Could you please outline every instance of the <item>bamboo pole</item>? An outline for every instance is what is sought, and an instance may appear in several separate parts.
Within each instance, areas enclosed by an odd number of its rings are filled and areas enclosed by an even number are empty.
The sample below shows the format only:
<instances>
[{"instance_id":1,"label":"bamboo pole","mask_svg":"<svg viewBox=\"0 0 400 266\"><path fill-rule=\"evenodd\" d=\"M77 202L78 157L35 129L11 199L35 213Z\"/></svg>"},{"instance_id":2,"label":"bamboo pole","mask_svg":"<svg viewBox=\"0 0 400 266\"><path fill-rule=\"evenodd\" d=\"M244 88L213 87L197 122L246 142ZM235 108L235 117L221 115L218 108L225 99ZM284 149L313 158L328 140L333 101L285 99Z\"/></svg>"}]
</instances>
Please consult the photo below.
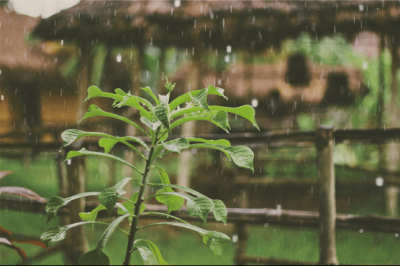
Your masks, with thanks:
<instances>
[{"instance_id":1,"label":"bamboo pole","mask_svg":"<svg viewBox=\"0 0 400 266\"><path fill-rule=\"evenodd\" d=\"M90 49L91 47L89 43L83 43L80 48L81 57L80 68L80 76L78 81L77 104L78 102L77 115L77 123L83 116L87 109L87 104L82 103L87 95L87 89L89 84L90 66ZM89 250L87 241L84 230L84 227L74 227L67 233L66 244L66 254L68 265L77 265L79 257ZM68 194L70 196L85 192L85 184L84 157L75 157L67 164ZM85 207L85 198L81 198L73 201L69 204L70 216L70 223L80 222L79 213L84 211ZM80 148L78 143L72 148Z\"/></svg>"},{"instance_id":2,"label":"bamboo pole","mask_svg":"<svg viewBox=\"0 0 400 266\"><path fill-rule=\"evenodd\" d=\"M384 64L383 60L384 60L385 38L385 36L383 32L380 37L379 61L379 86L378 101L377 120L377 127L379 128L383 128L384 126L384 118L383 116L385 107L384 102L384 98L383 96L385 88L384 75ZM383 144L378 144L379 160L379 170L381 170L385 167L386 163L385 152L385 145Z\"/></svg>"},{"instance_id":3,"label":"bamboo pole","mask_svg":"<svg viewBox=\"0 0 400 266\"><path fill-rule=\"evenodd\" d=\"M180 157L179 170L177 177L177 185L186 187L190 187L190 172L191 168L192 154L191 150L183 150ZM189 91L197 90L199 89L199 85L201 81L201 73L200 69L201 61L201 55L200 48L196 47L193 51L192 62L192 66L191 71L187 80L187 87ZM191 121L186 123L181 126L181 132L182 136L193 136L195 131L195 121Z\"/></svg>"},{"instance_id":4,"label":"bamboo pole","mask_svg":"<svg viewBox=\"0 0 400 266\"><path fill-rule=\"evenodd\" d=\"M399 67L398 44L399 33L398 35L393 34L391 54L392 59L391 70L391 98L390 102L388 106L389 126L390 128L394 128L400 126L400 109L397 103L398 95L397 72ZM399 186L393 185L393 184L387 186L385 193L386 199L386 215L393 217L398 217ZM399 155L400 151L399 147L399 143L392 142L387 145L386 162L387 168L390 172L398 170L399 166Z\"/></svg>"},{"instance_id":5,"label":"bamboo pole","mask_svg":"<svg viewBox=\"0 0 400 266\"><path fill-rule=\"evenodd\" d=\"M290 210L280 210L267 208L255 209L227 208L228 216L228 223L243 223L251 225L265 225L266 222L270 225L301 228L318 228L319 212ZM377 232L393 234L400 233L400 219L376 215L364 215L342 214L336 214L336 227L339 229L353 230L358 232L361 228L366 232ZM27 212L32 213L45 212L46 204L27 200L12 199L5 197L0 197L0 209L7 209L11 211ZM179 211L171 213L173 215L188 221L200 221L200 219L189 215L186 206ZM146 204L146 210L149 212L167 212L167 207L164 205L158 205ZM99 205L99 202L86 202L85 212L90 212ZM70 212L68 208L61 208L58 212L58 216L68 216ZM147 215L142 217L143 220L148 219L164 219L159 216L153 215ZM207 215L207 221L212 223L217 222L211 212ZM108 212L99 212L98 218L109 218ZM119 216L117 212L118 207L114 207L110 217L115 217Z\"/></svg>"},{"instance_id":6,"label":"bamboo pole","mask_svg":"<svg viewBox=\"0 0 400 266\"><path fill-rule=\"evenodd\" d=\"M135 54L134 63L132 63L131 91L130 91L132 95L140 95L141 79L141 75L143 68L144 50L143 46L139 46ZM125 160L130 163L134 165L137 157L133 150L128 150L127 154L125 154ZM135 173L131 167L124 165L123 170L124 177L134 177ZM128 136L135 136L137 132L135 127L131 125L127 125L125 135ZM127 195L132 195L134 191L134 187L133 186L134 182L130 182L127 186ZM125 116L130 117L133 115L136 110L132 106L126 112Z\"/></svg>"},{"instance_id":7,"label":"bamboo pole","mask_svg":"<svg viewBox=\"0 0 400 266\"><path fill-rule=\"evenodd\" d=\"M316 130L316 142L317 158L318 180L319 206L319 263L323 265L337 265L338 261L336 255L335 232L336 211L335 194L335 182L333 158L334 143L333 140L333 127L321 126Z\"/></svg>"}]
</instances>

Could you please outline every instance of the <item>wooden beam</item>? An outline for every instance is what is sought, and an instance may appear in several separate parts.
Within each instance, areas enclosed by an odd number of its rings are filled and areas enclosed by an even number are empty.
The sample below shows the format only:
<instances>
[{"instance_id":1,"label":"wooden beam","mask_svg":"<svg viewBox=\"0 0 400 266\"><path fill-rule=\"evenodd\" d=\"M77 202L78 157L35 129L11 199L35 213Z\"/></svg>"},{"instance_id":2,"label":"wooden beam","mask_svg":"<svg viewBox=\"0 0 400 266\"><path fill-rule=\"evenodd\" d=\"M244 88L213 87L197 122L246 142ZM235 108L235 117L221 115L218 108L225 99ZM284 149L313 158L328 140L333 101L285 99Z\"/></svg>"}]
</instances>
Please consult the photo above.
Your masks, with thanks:
<instances>
[{"instance_id":1,"label":"wooden beam","mask_svg":"<svg viewBox=\"0 0 400 266\"><path fill-rule=\"evenodd\" d=\"M247 224L260 225L266 225L264 224L283 226L307 228L318 228L319 213L306 211L268 209L270 208L257 209L227 208L228 212L228 223L234 223L243 222ZM336 214L336 228L359 231L361 228L365 232L400 233L400 219L387 217L376 215L364 215ZM0 197L0 209L7 209L11 211L22 211L34 213L45 213L45 208L46 204L31 201ZM191 221L200 221L199 219L188 215L186 206L179 211L171 213L176 216ZM166 206L162 205L156 205L146 204L146 211L153 212L167 212ZM100 204L97 202L87 202L85 210L87 212L91 211ZM61 208L58 212L59 216L68 215L69 211L67 208ZM164 219L157 216L145 215L141 219ZM100 212L98 218L108 218L107 212ZM207 218L209 222L216 222L212 214L210 212ZM116 207L110 216L114 217L118 216Z\"/></svg>"},{"instance_id":2,"label":"wooden beam","mask_svg":"<svg viewBox=\"0 0 400 266\"><path fill-rule=\"evenodd\" d=\"M214 134L196 135L196 137L207 139L218 139L223 138L229 140L234 145L245 145L253 148L257 147L264 148L278 148L295 147L314 146L314 141L315 131L308 131L310 132L274 133L234 133L227 135ZM375 144L389 142L399 142L400 138L400 128L394 128L392 129L379 129L357 130L335 130L333 133L335 143L343 143L366 142ZM1 149L0 153L3 154L13 149L17 149L32 150L36 152L45 151L51 151L58 150L61 146L61 141L43 142L34 143L26 141L16 141L11 143L7 141L2 142L0 138ZM85 147L92 145L94 147L98 147L97 140L92 139L83 141ZM169 136L168 140L183 137L179 135L175 135L173 136ZM149 138L145 137L137 136L146 142L149 142ZM116 144L116 148L122 149L124 146ZM134 145L139 145L136 143L131 143Z\"/></svg>"},{"instance_id":3,"label":"wooden beam","mask_svg":"<svg viewBox=\"0 0 400 266\"><path fill-rule=\"evenodd\" d=\"M316 130L316 143L317 157L316 155L318 174L318 182L317 189L318 189L319 211L319 264L324 265L338 265L338 262L336 254L336 244L335 240L336 236L335 232L336 212L335 189L335 177L333 159L334 146L333 133L333 127L321 127Z\"/></svg>"},{"instance_id":4,"label":"wooden beam","mask_svg":"<svg viewBox=\"0 0 400 266\"><path fill-rule=\"evenodd\" d=\"M286 259L271 258L263 257L252 256L248 256L241 254L240 253L237 257L237 265L242 265L248 263L256 264L269 265L316 265L319 263L313 262L297 261Z\"/></svg>"}]
</instances>

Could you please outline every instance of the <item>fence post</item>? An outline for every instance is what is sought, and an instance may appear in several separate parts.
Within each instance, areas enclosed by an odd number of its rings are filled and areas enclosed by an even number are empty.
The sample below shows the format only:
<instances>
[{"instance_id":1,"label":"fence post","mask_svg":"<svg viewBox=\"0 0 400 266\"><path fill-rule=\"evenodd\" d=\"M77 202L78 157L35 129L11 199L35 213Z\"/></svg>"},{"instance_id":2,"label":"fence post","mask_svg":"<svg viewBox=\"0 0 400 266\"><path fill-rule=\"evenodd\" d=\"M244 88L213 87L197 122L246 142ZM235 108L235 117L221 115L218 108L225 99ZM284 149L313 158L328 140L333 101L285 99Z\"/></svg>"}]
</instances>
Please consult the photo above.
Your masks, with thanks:
<instances>
[{"instance_id":1,"label":"fence post","mask_svg":"<svg viewBox=\"0 0 400 266\"><path fill-rule=\"evenodd\" d=\"M338 263L336 255L335 232L336 209L335 198L335 179L333 159L334 142L333 135L333 126L320 126L316 131L317 168L318 172L318 184L319 206L319 247L320 251L319 258L319 264L324 265L337 265Z\"/></svg>"}]
</instances>

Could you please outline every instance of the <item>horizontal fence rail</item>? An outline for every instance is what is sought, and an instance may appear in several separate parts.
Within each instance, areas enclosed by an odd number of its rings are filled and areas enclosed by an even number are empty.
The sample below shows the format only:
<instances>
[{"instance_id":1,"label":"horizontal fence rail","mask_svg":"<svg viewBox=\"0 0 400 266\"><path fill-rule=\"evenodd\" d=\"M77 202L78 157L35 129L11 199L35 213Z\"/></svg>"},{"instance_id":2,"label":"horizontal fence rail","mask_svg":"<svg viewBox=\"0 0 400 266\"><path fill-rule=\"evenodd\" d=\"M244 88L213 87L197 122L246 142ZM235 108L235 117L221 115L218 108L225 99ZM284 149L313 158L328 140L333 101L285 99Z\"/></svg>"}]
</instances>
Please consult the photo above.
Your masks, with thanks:
<instances>
[{"instance_id":1,"label":"horizontal fence rail","mask_svg":"<svg viewBox=\"0 0 400 266\"><path fill-rule=\"evenodd\" d=\"M308 131L306 132L279 132L257 133L233 133L228 135L224 134L213 134L197 135L196 137L207 139L226 139L230 141L232 145L244 145L254 147L279 148L282 147L296 147L311 146L315 145L315 131ZM398 142L400 138L400 128L395 128L391 129L372 129L362 130L354 129L348 130L342 129L333 131L334 143L343 143L366 142L375 144L396 141ZM0 139L0 150L9 149L30 149L34 151L56 151L60 149L62 141L42 142L34 138L29 140L22 141L16 140L12 142ZM97 146L97 140L89 139L84 141L76 142L76 146L89 146L93 145ZM182 137L180 134L167 138L172 139ZM138 137L149 143L148 137ZM117 144L116 147L124 147ZM137 143L131 143L137 145Z\"/></svg>"},{"instance_id":2,"label":"horizontal fence rail","mask_svg":"<svg viewBox=\"0 0 400 266\"><path fill-rule=\"evenodd\" d=\"M228 223L241 223L257 225L276 225L297 227L310 228L318 228L319 212L289 210L267 209L227 208L228 212ZM388 233L400 233L400 219L387 217L376 215L366 215L336 214L336 228L341 229L346 229L360 231L370 231ZM45 213L45 204L37 202L22 200L18 200L11 198L0 198L0 208L9 210L30 212L37 213ZM183 207L180 211L170 213L184 220L200 221L200 219L188 215L186 207ZM154 205L146 204L146 210L150 212L167 212L167 207L162 205ZM89 212L98 206L99 203L87 201L85 211ZM148 219L153 219L162 220L161 216L150 215L142 216L143 220ZM62 207L59 211L59 215L68 215L68 209ZM207 218L209 222L216 222L212 214L210 212ZM100 212L98 217L104 218L108 217L107 212ZM118 216L116 207L110 216Z\"/></svg>"}]
</instances>

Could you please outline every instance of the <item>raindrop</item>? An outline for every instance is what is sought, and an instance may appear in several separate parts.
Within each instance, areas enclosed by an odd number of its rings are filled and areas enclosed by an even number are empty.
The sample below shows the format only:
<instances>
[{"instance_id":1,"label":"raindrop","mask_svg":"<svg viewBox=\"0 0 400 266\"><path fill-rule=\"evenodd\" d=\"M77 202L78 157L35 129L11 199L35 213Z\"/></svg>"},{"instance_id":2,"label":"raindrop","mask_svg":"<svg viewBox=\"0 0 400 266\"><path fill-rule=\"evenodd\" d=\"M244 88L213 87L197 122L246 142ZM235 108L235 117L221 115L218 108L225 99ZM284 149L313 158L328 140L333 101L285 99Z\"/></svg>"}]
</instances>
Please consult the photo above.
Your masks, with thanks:
<instances>
[{"instance_id":1,"label":"raindrop","mask_svg":"<svg viewBox=\"0 0 400 266\"><path fill-rule=\"evenodd\" d=\"M375 180L375 182L376 186L380 187L383 186L384 182L384 179L381 177L377 177Z\"/></svg>"},{"instance_id":2,"label":"raindrop","mask_svg":"<svg viewBox=\"0 0 400 266\"><path fill-rule=\"evenodd\" d=\"M233 243L237 243L238 241L238 235L236 234L235 233L232 237L232 241Z\"/></svg>"},{"instance_id":3,"label":"raindrop","mask_svg":"<svg viewBox=\"0 0 400 266\"><path fill-rule=\"evenodd\" d=\"M264 227L268 228L266 227L269 227L269 223L265 223L264 226Z\"/></svg>"},{"instance_id":4,"label":"raindrop","mask_svg":"<svg viewBox=\"0 0 400 266\"><path fill-rule=\"evenodd\" d=\"M253 99L251 102L251 104L254 108L258 107L258 100L257 99Z\"/></svg>"},{"instance_id":5,"label":"raindrop","mask_svg":"<svg viewBox=\"0 0 400 266\"><path fill-rule=\"evenodd\" d=\"M197 154L197 149L193 148L195 149L192 149L192 152L191 150L192 154Z\"/></svg>"},{"instance_id":6,"label":"raindrop","mask_svg":"<svg viewBox=\"0 0 400 266\"><path fill-rule=\"evenodd\" d=\"M181 1L179 0L175 0L174 2L174 6L177 7L179 7L181 5Z\"/></svg>"},{"instance_id":7,"label":"raindrop","mask_svg":"<svg viewBox=\"0 0 400 266\"><path fill-rule=\"evenodd\" d=\"M63 47L64 43L64 40L61 40L61 44Z\"/></svg>"},{"instance_id":8,"label":"raindrop","mask_svg":"<svg viewBox=\"0 0 400 266\"><path fill-rule=\"evenodd\" d=\"M232 51L232 50L231 46L227 46L226 49L227 53L231 53Z\"/></svg>"},{"instance_id":9,"label":"raindrop","mask_svg":"<svg viewBox=\"0 0 400 266\"><path fill-rule=\"evenodd\" d=\"M4 101L4 95L1 95L1 101Z\"/></svg>"},{"instance_id":10,"label":"raindrop","mask_svg":"<svg viewBox=\"0 0 400 266\"><path fill-rule=\"evenodd\" d=\"M58 152L54 152L53 154L54 158L58 158L59 157L59 153Z\"/></svg>"},{"instance_id":11,"label":"raindrop","mask_svg":"<svg viewBox=\"0 0 400 266\"><path fill-rule=\"evenodd\" d=\"M218 79L218 85L221 85L222 83L221 79Z\"/></svg>"},{"instance_id":12,"label":"raindrop","mask_svg":"<svg viewBox=\"0 0 400 266\"><path fill-rule=\"evenodd\" d=\"M399 233L397 233L396 232L395 237L399 237Z\"/></svg>"},{"instance_id":13,"label":"raindrop","mask_svg":"<svg viewBox=\"0 0 400 266\"><path fill-rule=\"evenodd\" d=\"M229 55L226 55L225 58L225 62L228 63L230 62L230 58Z\"/></svg>"},{"instance_id":14,"label":"raindrop","mask_svg":"<svg viewBox=\"0 0 400 266\"><path fill-rule=\"evenodd\" d=\"M67 161L67 165L71 165L71 159L68 159Z\"/></svg>"},{"instance_id":15,"label":"raindrop","mask_svg":"<svg viewBox=\"0 0 400 266\"><path fill-rule=\"evenodd\" d=\"M365 230L361 229L360 228L359 233L363 233L364 231Z\"/></svg>"},{"instance_id":16,"label":"raindrop","mask_svg":"<svg viewBox=\"0 0 400 266\"><path fill-rule=\"evenodd\" d=\"M368 67L368 62L364 61L362 65L362 67L363 69L367 69Z\"/></svg>"},{"instance_id":17,"label":"raindrop","mask_svg":"<svg viewBox=\"0 0 400 266\"><path fill-rule=\"evenodd\" d=\"M122 60L122 56L119 52L116 58L116 60L117 62L121 62Z\"/></svg>"}]
</instances>

